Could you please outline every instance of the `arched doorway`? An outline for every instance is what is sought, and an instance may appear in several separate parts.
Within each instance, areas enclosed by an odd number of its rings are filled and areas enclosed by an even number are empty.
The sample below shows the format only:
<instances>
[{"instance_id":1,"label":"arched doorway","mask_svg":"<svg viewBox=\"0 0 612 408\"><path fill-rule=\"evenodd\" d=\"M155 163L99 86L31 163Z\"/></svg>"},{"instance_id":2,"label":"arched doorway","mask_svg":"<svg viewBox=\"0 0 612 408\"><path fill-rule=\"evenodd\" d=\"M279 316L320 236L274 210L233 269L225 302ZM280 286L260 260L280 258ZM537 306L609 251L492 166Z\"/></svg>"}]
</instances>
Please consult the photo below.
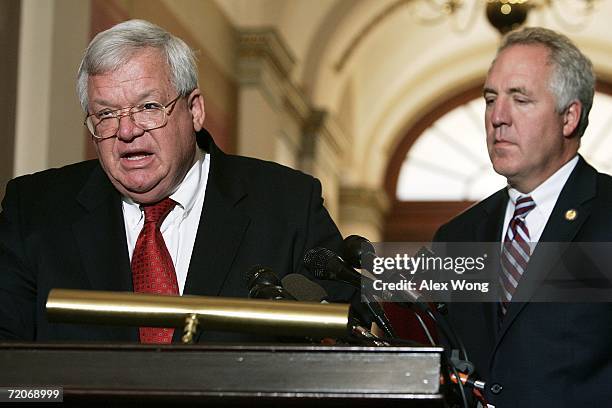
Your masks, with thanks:
<instances>
[{"instance_id":1,"label":"arched doorway","mask_svg":"<svg viewBox=\"0 0 612 408\"><path fill-rule=\"evenodd\" d=\"M486 151L483 124L484 104L481 97L482 86L475 86L444 101L427 113L406 132L390 160L387 168L385 189L392 200L391 208L387 217L384 235L386 241L429 241L439 226L474 203L484 198L504 186L505 180L493 172ZM599 81L593 107L590 114L590 125L583 137L580 153L601 172L612 173L612 115L612 97L610 84Z\"/></svg>"}]
</instances>

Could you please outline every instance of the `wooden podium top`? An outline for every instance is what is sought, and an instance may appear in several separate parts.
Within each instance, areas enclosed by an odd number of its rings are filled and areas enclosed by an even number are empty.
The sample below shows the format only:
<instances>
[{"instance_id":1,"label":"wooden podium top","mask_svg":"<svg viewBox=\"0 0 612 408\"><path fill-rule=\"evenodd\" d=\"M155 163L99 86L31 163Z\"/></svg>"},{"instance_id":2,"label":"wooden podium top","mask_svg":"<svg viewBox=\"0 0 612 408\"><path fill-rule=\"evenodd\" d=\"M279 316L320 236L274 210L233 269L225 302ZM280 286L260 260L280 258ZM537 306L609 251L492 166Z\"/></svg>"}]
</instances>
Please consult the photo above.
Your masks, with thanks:
<instances>
[{"instance_id":1,"label":"wooden podium top","mask_svg":"<svg viewBox=\"0 0 612 408\"><path fill-rule=\"evenodd\" d=\"M443 406L440 384L440 364L441 348L277 345L197 345L191 346L175 345L161 346L126 344L56 344L0 343L0 386L62 386L64 391L64 401L92 404L113 401L113 406L138 402L185 402L232 406L247 405L254 406L301 405L344 406L348 403L360 406Z\"/></svg>"}]
</instances>

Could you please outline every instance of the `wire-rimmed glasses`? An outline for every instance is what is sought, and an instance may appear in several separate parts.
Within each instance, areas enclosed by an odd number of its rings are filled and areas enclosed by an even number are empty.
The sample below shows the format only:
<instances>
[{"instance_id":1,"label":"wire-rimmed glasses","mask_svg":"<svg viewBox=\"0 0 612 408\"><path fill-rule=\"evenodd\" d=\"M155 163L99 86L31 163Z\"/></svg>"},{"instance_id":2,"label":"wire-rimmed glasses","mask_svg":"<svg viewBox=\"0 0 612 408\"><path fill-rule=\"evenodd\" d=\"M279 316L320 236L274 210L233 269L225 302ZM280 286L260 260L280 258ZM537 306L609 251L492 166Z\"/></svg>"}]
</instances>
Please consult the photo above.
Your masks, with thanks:
<instances>
[{"instance_id":1,"label":"wire-rimmed glasses","mask_svg":"<svg viewBox=\"0 0 612 408\"><path fill-rule=\"evenodd\" d=\"M137 105L114 110L102 110L98 112L87 115L85 119L84 124L95 139L102 140L116 136L120 126L120 119L125 116L129 116L134 125L143 130L147 131L163 127L167 124L168 116L171 114L176 102L181 96L180 93L177 97L165 105L155 101L150 101Z\"/></svg>"}]
</instances>

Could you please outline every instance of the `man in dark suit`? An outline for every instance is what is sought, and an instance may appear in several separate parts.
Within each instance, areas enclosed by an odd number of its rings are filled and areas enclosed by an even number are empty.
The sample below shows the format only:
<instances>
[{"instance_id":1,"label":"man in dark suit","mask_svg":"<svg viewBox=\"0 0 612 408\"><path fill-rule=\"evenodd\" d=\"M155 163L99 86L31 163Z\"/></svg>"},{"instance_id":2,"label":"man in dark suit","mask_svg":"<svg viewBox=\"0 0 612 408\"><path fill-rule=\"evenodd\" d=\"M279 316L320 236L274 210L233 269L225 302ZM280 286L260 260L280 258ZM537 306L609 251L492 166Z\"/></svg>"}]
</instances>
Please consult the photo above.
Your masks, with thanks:
<instances>
[{"instance_id":1,"label":"man in dark suit","mask_svg":"<svg viewBox=\"0 0 612 408\"><path fill-rule=\"evenodd\" d=\"M312 177L276 164L222 153L204 128L204 102L197 83L197 70L191 49L181 40L149 22L129 20L95 36L87 49L79 70L77 89L99 159L17 178L8 183L0 217L0 339L48 341L139 341L138 329L49 323L45 313L45 302L51 288L247 297L246 272L255 265L265 265L280 275L303 272L302 259L306 250L320 245L337 251L341 242L340 234L323 205L320 183ZM351 290L339 285L327 287L331 296L343 301L350 297ZM207 332L200 340L241 340L245 338ZM150 223L161 203L168 203L161 218ZM172 340L172 331L153 334L161 339Z\"/></svg>"},{"instance_id":2,"label":"man in dark suit","mask_svg":"<svg viewBox=\"0 0 612 408\"><path fill-rule=\"evenodd\" d=\"M577 259L547 250L547 243L612 242L612 177L599 173L577 154L581 137L586 129L594 92L594 78L591 63L566 37L546 29L528 28L505 36L489 71L484 88L485 118L488 152L495 171L507 178L508 186L469 209L440 228L433 240L440 242L504 242L499 259L492 263L500 282L498 303L450 303L449 318L465 344L471 361L475 364L479 375L487 384L485 395L488 403L498 407L564 407L591 406L611 400L612 361L612 303L592 302L587 298L550 297L551 293L574 293L563 288L582 289L590 287L586 276L597 276L597 285L610 286L609 264L598 269L590 270L600 259L596 256Z\"/></svg>"}]
</instances>

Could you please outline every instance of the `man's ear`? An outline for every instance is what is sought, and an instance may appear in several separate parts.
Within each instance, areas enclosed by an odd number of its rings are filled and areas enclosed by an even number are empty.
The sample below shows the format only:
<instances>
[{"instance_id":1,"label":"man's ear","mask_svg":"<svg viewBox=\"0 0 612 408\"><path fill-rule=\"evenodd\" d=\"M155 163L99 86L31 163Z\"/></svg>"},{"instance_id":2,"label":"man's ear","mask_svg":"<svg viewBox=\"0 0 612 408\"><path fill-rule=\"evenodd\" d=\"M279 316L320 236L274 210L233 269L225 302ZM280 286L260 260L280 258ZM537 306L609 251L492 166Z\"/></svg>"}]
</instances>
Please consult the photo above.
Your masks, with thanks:
<instances>
[{"instance_id":1,"label":"man's ear","mask_svg":"<svg viewBox=\"0 0 612 408\"><path fill-rule=\"evenodd\" d=\"M199 89L197 88L188 95L187 101L187 105L192 115L193 123L194 130L197 132L202 130L204 124L205 118L205 109L203 97Z\"/></svg>"},{"instance_id":2,"label":"man's ear","mask_svg":"<svg viewBox=\"0 0 612 408\"><path fill-rule=\"evenodd\" d=\"M573 137L576 130L580 121L581 114L582 110L582 105L580 101L576 100L573 100L562 115L563 115L563 133L564 137L568 138Z\"/></svg>"}]
</instances>

